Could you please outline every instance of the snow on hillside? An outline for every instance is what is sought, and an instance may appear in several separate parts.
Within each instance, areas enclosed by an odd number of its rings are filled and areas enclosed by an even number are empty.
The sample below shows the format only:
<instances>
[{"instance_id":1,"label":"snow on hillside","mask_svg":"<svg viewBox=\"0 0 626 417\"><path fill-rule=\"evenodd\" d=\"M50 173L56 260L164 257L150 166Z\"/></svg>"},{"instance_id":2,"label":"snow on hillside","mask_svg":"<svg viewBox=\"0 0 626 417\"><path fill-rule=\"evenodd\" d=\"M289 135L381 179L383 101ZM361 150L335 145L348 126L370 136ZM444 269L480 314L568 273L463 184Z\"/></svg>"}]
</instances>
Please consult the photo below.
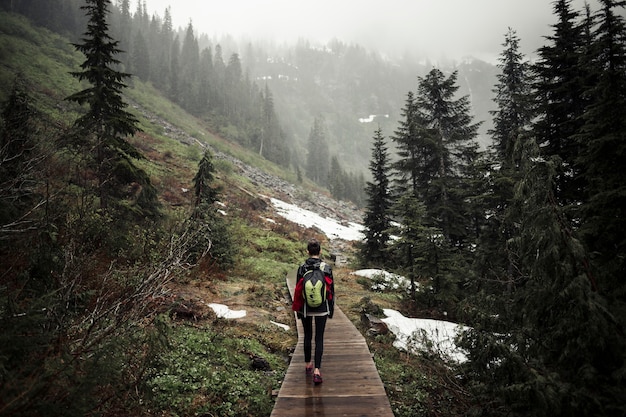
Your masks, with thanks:
<instances>
[{"instance_id":1,"label":"snow on hillside","mask_svg":"<svg viewBox=\"0 0 626 417\"><path fill-rule=\"evenodd\" d=\"M290 221L305 227L312 228L316 228L323 232L329 239L340 239L348 241L359 241L364 238L363 231L363 226L352 222L341 222L335 219L325 217L313 212L275 198L271 198L271 202L279 215Z\"/></svg>"}]
</instances>

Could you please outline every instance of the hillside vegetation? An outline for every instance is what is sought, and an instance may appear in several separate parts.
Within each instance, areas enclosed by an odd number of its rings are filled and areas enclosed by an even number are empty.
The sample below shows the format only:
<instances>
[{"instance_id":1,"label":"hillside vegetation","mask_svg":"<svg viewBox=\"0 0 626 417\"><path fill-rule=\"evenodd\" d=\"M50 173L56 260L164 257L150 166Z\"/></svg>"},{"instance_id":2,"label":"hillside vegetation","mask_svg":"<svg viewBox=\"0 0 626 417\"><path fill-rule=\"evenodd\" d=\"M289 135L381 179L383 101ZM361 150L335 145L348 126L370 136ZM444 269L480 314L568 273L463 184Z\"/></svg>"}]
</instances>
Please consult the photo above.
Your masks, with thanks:
<instances>
[{"instance_id":1,"label":"hillside vegetation","mask_svg":"<svg viewBox=\"0 0 626 417\"><path fill-rule=\"evenodd\" d=\"M261 195L290 199L283 189L248 177L247 171L263 172L278 183L297 184L297 176L212 133L208 126L162 96L149 84L134 78L123 93L142 130L129 140L146 158L136 163L148 174L158 196L158 214L150 217L110 218L96 204L97 199L81 178L92 173L68 142L72 127L83 109L63 99L86 86L70 75L84 59L65 37L34 27L20 15L0 14L0 98L3 104L3 128L7 127L8 109L18 108L27 148L26 161L18 179L3 173L0 248L2 285L0 294L2 321L0 361L0 415L22 416L147 415L181 415L260 416L271 414L274 392L278 389L297 337L283 278L305 255L303 242L313 235L322 240L328 257L328 242L318 231L301 229L276 216ZM464 407L468 395L450 383L444 368L434 362L400 356L390 345L391 338L371 340L398 415L453 415L456 407ZM231 244L229 263L216 256L219 236L200 236L186 225L194 210L194 177L206 148L213 153L214 181ZM342 308L358 323L365 296L386 307L398 306L399 298L391 294L377 294L358 284L347 268L336 268ZM218 319L207 305L213 301L249 311L245 319L234 321ZM206 256L190 258L189 250L200 238L215 246ZM317 189L304 182L293 191L309 202ZM290 325L291 331L281 331L270 320ZM262 358L263 368L253 368L254 358ZM446 408L438 403L445 396Z\"/></svg>"}]
</instances>

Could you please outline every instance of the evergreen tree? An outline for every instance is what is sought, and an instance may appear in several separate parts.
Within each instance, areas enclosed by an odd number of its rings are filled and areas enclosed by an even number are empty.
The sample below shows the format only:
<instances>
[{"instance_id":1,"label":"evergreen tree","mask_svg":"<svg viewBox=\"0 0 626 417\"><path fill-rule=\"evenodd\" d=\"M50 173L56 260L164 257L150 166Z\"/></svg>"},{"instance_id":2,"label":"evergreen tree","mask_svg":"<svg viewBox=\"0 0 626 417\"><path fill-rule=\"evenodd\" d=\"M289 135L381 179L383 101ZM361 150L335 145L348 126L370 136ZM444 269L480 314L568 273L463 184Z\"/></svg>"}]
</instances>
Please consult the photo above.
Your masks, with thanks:
<instances>
[{"instance_id":1,"label":"evergreen tree","mask_svg":"<svg viewBox=\"0 0 626 417\"><path fill-rule=\"evenodd\" d=\"M129 51L131 50L132 28L132 18L130 10L130 0L122 0L118 3L118 7L120 10L118 27L116 32L119 40L119 50ZM130 55L127 55L122 58L130 59ZM125 61L126 67L130 67L129 63Z\"/></svg>"},{"instance_id":2,"label":"evergreen tree","mask_svg":"<svg viewBox=\"0 0 626 417\"><path fill-rule=\"evenodd\" d=\"M515 145L518 137L528 131L532 118L532 112L530 66L524 59L520 51L519 40L516 32L509 28L503 45L504 49L499 59L498 69L502 72L497 76L498 82L494 90L495 96L494 101L498 108L496 111L492 111L494 128L490 132L494 142L493 146L497 163L502 164L502 171L517 166L513 156Z\"/></svg>"},{"instance_id":3,"label":"evergreen tree","mask_svg":"<svg viewBox=\"0 0 626 417\"><path fill-rule=\"evenodd\" d=\"M210 48L206 48L202 50L200 57L199 82L199 88L198 95L199 93L198 105L206 112L210 112L213 103L210 101L211 87L213 80L213 68L212 53Z\"/></svg>"},{"instance_id":4,"label":"evergreen tree","mask_svg":"<svg viewBox=\"0 0 626 417\"><path fill-rule=\"evenodd\" d=\"M31 226L22 217L27 209L31 209L34 204L32 197L34 192L34 180L40 165L39 161L43 159L36 151L37 147L34 137L36 130L34 119L36 112L27 93L23 79L18 76L8 99L2 108L0 128L0 241L6 241L6 236L19 230L28 230Z\"/></svg>"},{"instance_id":5,"label":"evergreen tree","mask_svg":"<svg viewBox=\"0 0 626 417\"><path fill-rule=\"evenodd\" d=\"M535 90L538 97L538 119L535 123L534 133L545 157L558 156L563 161L555 185L556 196L564 205L575 205L581 201L580 169L575 161L581 149L573 136L579 131L582 123L582 115L586 105L584 92L587 70L579 65L582 58L582 39L583 27L576 21L580 14L572 9L570 0L559 0L554 2L554 11L559 20L554 26L554 34L545 38L551 43L538 50L539 60L534 67L536 78Z\"/></svg>"},{"instance_id":6,"label":"evergreen tree","mask_svg":"<svg viewBox=\"0 0 626 417\"><path fill-rule=\"evenodd\" d=\"M475 196L482 208L475 217L482 216L483 220L479 222L480 226L480 242L475 259L475 265L478 275L481 279L480 283L487 282L501 290L507 288L514 272L508 249L508 242L515 233L517 220L508 218L508 209L513 196L513 189L516 182L520 180L520 153L516 147L522 141L529 140L532 114L530 67L519 51L519 40L515 31L509 29L503 45L504 49L499 59L500 72L494 91L497 110L492 111L494 128L489 132L493 139L489 163L484 168L477 179L482 180L482 191ZM481 184L477 184L473 189L481 189Z\"/></svg>"},{"instance_id":7,"label":"evergreen tree","mask_svg":"<svg viewBox=\"0 0 626 417\"><path fill-rule=\"evenodd\" d=\"M224 85L226 97L225 115L231 120L241 120L241 115L243 111L244 102L246 98L241 90L242 84L242 76L243 72L240 59L238 53L233 53L230 57L227 65L225 69L225 83Z\"/></svg>"},{"instance_id":8,"label":"evergreen tree","mask_svg":"<svg viewBox=\"0 0 626 417\"><path fill-rule=\"evenodd\" d=\"M149 43L152 51L152 56L156 58L151 61L151 65L150 76L153 84L163 92L167 94L170 90L170 71L173 36L173 26L170 8L168 6L165 10L162 24L161 24L159 33L153 39L151 38Z\"/></svg>"},{"instance_id":9,"label":"evergreen tree","mask_svg":"<svg viewBox=\"0 0 626 417\"><path fill-rule=\"evenodd\" d=\"M307 165L307 177L319 184L325 186L328 178L329 168L329 151L327 139L327 133L324 120L322 116L315 117L308 139Z\"/></svg>"},{"instance_id":10,"label":"evergreen tree","mask_svg":"<svg viewBox=\"0 0 626 417\"><path fill-rule=\"evenodd\" d=\"M408 192L418 195L420 184L427 183L432 179L432 173L436 171L435 167L428 164L433 162L434 144L433 132L425 128L425 123L420 119L413 92L408 92L404 107L401 113L402 118L397 129L392 137L398 151L398 160L392 166L399 175L395 185L398 194Z\"/></svg>"},{"instance_id":11,"label":"evergreen tree","mask_svg":"<svg viewBox=\"0 0 626 417\"><path fill-rule=\"evenodd\" d=\"M626 285L623 280L626 275L626 262L623 255L626 251L626 122L625 116L626 112L626 29L622 12L626 2L603 0L601 9L595 14L598 24L595 31L595 41L592 51L597 72L597 81L588 91L590 102L584 115L584 125L578 139L583 151L579 156L580 165L584 167L585 201L580 210L582 220L580 230L584 241L593 257L593 265L598 276L598 290L609 299L611 309L626 328Z\"/></svg>"},{"instance_id":12,"label":"evergreen tree","mask_svg":"<svg viewBox=\"0 0 626 417\"><path fill-rule=\"evenodd\" d=\"M380 127L375 132L371 158L369 166L373 181L366 183L366 191L367 199L364 218L364 231L365 237L361 252L361 256L367 265L376 266L386 265L388 244L390 239L391 217L392 200L391 196L390 171L391 164L385 140Z\"/></svg>"},{"instance_id":13,"label":"evergreen tree","mask_svg":"<svg viewBox=\"0 0 626 417\"><path fill-rule=\"evenodd\" d=\"M410 283L409 293L410 299L414 306L419 301L422 307L430 310L434 307L448 307L440 302L443 288L441 277L445 273L442 265L445 261L444 253L448 245L444 240L440 231L427 225L427 215L425 206L413 193L405 192L395 200L392 208L394 217L398 220L396 225L389 231L398 238L393 240L389 248L389 252L393 257L386 261L394 264L395 268L409 279ZM427 284L418 293L418 288L421 283Z\"/></svg>"},{"instance_id":14,"label":"evergreen tree","mask_svg":"<svg viewBox=\"0 0 626 417\"><path fill-rule=\"evenodd\" d=\"M220 112L220 114L225 114L225 104L226 100L225 95L225 91L223 87L225 84L225 79L226 65L223 58L222 49L221 45L216 45L213 60L214 81L211 99L211 101Z\"/></svg>"},{"instance_id":15,"label":"evergreen tree","mask_svg":"<svg viewBox=\"0 0 626 417\"><path fill-rule=\"evenodd\" d=\"M150 56L147 43L141 31L138 31L135 36L133 47L132 64L131 68L136 76L143 81L148 81L150 74Z\"/></svg>"},{"instance_id":16,"label":"evergreen tree","mask_svg":"<svg viewBox=\"0 0 626 417\"><path fill-rule=\"evenodd\" d=\"M219 200L219 189L211 187L213 182L214 182L215 178L214 174L215 170L213 163L212 153L207 149L200 161L198 167L198 171L193 179L194 185L195 207L198 207L203 204L212 205Z\"/></svg>"},{"instance_id":17,"label":"evergreen tree","mask_svg":"<svg viewBox=\"0 0 626 417\"><path fill-rule=\"evenodd\" d=\"M192 114L199 115L202 110L198 104L198 97L200 53L198 43L194 33L194 29L191 21L187 27L181 49L179 65L180 65L180 74L179 78L180 88L180 93L178 97L178 103L185 109Z\"/></svg>"},{"instance_id":18,"label":"evergreen tree","mask_svg":"<svg viewBox=\"0 0 626 417\"><path fill-rule=\"evenodd\" d=\"M197 233L197 237L190 251L196 261L208 254L210 259L214 260L223 268L228 268L234 264L235 249L228 226L214 203L219 202L220 188L213 186L215 170L212 160L212 153L207 149L199 163L198 170L193 180L195 200L193 213L188 226Z\"/></svg>"},{"instance_id":19,"label":"evergreen tree","mask_svg":"<svg viewBox=\"0 0 626 417\"><path fill-rule=\"evenodd\" d=\"M175 36L171 44L169 56L170 56L169 67L169 80L168 84L169 88L168 93L169 98L176 103L180 103L181 94L180 66L180 43L179 36Z\"/></svg>"},{"instance_id":20,"label":"evergreen tree","mask_svg":"<svg viewBox=\"0 0 626 417\"><path fill-rule=\"evenodd\" d=\"M118 43L109 36L107 19L109 0L87 0L84 7L89 17L88 27L81 44L74 44L77 50L85 54L86 59L81 66L82 71L72 73L80 80L87 80L92 86L69 96L67 100L89 105L86 113L74 123L87 156L92 154L93 145L98 193L101 207L107 210L113 197L120 198L134 198L137 208L145 215L156 214L158 205L156 193L147 175L132 164L132 158L140 159L144 156L131 144L126 140L126 136L133 135L138 130L136 118L126 110L127 105L123 100L122 91L126 86L123 81L131 75L115 70L119 62L114 56L121 52L117 47ZM124 187L132 182L136 182L141 186L138 195L129 195Z\"/></svg>"},{"instance_id":21,"label":"evergreen tree","mask_svg":"<svg viewBox=\"0 0 626 417\"><path fill-rule=\"evenodd\" d=\"M424 77L420 79L416 101L418 117L417 124L421 125L421 131L429 132L423 136L428 140L426 149L427 153L423 156L424 166L419 168L417 193L426 206L432 225L442 230L445 237L455 244L463 243L468 233L468 226L464 203L468 187L463 181L469 165L478 157L476 139L478 124L472 124L468 97L464 96L455 100L454 96L458 89L456 82L458 72L453 72L447 79L439 69L433 69Z\"/></svg>"},{"instance_id":22,"label":"evergreen tree","mask_svg":"<svg viewBox=\"0 0 626 417\"><path fill-rule=\"evenodd\" d=\"M334 198L339 200L345 198L346 194L346 189L349 184L346 184L347 176L343 169L341 167L338 159L336 155L333 155L331 159L330 168L327 182L329 190Z\"/></svg>"},{"instance_id":23,"label":"evergreen tree","mask_svg":"<svg viewBox=\"0 0 626 417\"><path fill-rule=\"evenodd\" d=\"M468 201L473 192L468 186L473 185L471 166L478 156L477 145L474 141L478 125L471 123L468 98L453 99L458 87L456 83L456 72L446 78L441 71L434 69L420 79L417 94L408 93L399 128L394 133L393 139L397 144L399 159L394 165L397 171L395 213L401 225L397 233L405 234L394 245L403 256L398 262L411 274L415 275L416 267L423 272L422 279L430 281L429 286L433 290L423 293L428 296L424 301L431 307L435 306L448 309L453 306L459 296L460 286L469 276L461 271L467 269L467 257L463 247L470 247L468 237L473 226ZM423 249L418 253L413 252L417 244ZM423 210L418 222L412 218ZM414 223L411 228L404 222ZM415 233L427 233L422 236Z\"/></svg>"}]
</instances>

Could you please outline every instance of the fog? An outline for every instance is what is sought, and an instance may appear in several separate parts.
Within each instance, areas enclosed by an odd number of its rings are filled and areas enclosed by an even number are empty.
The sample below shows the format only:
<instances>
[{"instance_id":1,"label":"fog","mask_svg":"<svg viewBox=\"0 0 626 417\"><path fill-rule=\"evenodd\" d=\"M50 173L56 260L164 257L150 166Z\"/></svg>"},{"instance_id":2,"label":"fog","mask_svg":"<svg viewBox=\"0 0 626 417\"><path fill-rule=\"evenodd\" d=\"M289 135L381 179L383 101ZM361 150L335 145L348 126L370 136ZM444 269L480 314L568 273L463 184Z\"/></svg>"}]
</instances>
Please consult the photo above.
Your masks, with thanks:
<instances>
[{"instance_id":1,"label":"fog","mask_svg":"<svg viewBox=\"0 0 626 417\"><path fill-rule=\"evenodd\" d=\"M510 26L520 36L522 52L530 56L545 42L544 37L552 33L551 25L556 22L552 0L383 0L272 0L268 1L250 0L207 1L189 0L145 0L149 13L163 17L166 7L170 6L174 26L185 28L191 20L196 31L217 38L229 34L238 39L260 39L291 43L301 38L316 43L324 44L335 38L346 43L353 43L390 55L407 54L411 56L435 59L446 58L456 59L469 55L492 61L501 53L504 36ZM584 0L572 0L575 10L583 10ZM598 9L597 0L589 0L592 9ZM136 6L136 0L131 0L131 12Z\"/></svg>"}]
</instances>

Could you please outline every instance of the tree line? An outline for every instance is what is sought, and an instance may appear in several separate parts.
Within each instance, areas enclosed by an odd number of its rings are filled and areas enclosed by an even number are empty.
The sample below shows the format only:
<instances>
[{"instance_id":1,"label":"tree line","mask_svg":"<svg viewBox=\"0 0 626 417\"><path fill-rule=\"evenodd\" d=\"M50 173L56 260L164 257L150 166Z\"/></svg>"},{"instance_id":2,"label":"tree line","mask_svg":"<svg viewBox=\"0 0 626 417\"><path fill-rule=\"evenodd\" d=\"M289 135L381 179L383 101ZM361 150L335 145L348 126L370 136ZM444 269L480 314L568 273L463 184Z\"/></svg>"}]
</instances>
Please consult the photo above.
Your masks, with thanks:
<instances>
[{"instance_id":1,"label":"tree line","mask_svg":"<svg viewBox=\"0 0 626 417\"><path fill-rule=\"evenodd\" d=\"M477 125L470 117L467 97L456 98L456 72L447 76L437 69L419 78L416 92L408 92L401 122L389 138L398 151L392 162L388 142L380 129L375 131L370 166L372 180L367 183L365 240L361 248L362 261L367 265L389 267L410 278L409 306L416 310L444 313L471 326L457 341L468 353L469 361L462 366L462 381L482 400L484 407L475 415L616 416L624 414L626 355L626 264L624 256L626 245L626 31L623 1L600 0L595 11L587 4L583 10L574 10L569 0L556 0L552 6L557 20L533 64L520 53L520 39L512 28L506 34L498 67L500 71L494 91L492 147L480 153L474 143Z\"/></svg>"}]
</instances>

